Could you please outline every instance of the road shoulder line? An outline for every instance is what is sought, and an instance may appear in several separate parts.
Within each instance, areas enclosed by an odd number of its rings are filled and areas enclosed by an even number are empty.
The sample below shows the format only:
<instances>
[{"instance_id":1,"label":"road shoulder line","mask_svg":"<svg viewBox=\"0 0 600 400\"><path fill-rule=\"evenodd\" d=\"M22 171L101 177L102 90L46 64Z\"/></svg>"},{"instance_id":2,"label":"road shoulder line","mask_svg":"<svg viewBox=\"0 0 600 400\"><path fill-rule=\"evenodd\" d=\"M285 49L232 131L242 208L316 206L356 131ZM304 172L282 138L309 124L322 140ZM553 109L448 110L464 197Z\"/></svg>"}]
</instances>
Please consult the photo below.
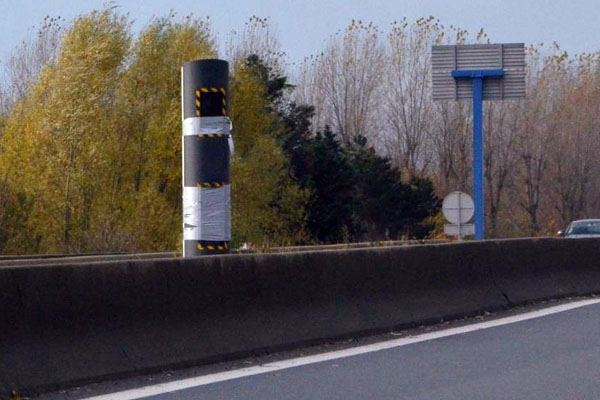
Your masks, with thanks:
<instances>
[{"instance_id":1,"label":"road shoulder line","mask_svg":"<svg viewBox=\"0 0 600 400\"><path fill-rule=\"evenodd\" d=\"M512 316L439 331L421 334L411 337L395 339L331 352L268 363L250 367L163 383L87 398L83 400L133 400L220 382L312 364L334 360L408 345L505 325L542 317L600 303L600 299L590 299L556 306Z\"/></svg>"}]
</instances>

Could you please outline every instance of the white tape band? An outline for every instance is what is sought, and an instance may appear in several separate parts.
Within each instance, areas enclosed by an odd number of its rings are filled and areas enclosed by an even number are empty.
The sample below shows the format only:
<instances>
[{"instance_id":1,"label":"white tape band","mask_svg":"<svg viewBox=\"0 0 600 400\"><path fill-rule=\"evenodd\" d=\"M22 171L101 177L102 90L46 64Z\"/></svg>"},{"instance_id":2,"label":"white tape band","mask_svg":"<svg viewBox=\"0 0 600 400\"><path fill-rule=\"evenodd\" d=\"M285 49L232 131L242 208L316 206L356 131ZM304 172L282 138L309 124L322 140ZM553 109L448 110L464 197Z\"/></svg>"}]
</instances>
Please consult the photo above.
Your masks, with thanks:
<instances>
[{"instance_id":1,"label":"white tape band","mask_svg":"<svg viewBox=\"0 0 600 400\"><path fill-rule=\"evenodd\" d=\"M183 187L183 210L184 232L184 240L223 241L229 241L231 237L230 185L224 185L223 187L215 188Z\"/></svg>"}]
</instances>

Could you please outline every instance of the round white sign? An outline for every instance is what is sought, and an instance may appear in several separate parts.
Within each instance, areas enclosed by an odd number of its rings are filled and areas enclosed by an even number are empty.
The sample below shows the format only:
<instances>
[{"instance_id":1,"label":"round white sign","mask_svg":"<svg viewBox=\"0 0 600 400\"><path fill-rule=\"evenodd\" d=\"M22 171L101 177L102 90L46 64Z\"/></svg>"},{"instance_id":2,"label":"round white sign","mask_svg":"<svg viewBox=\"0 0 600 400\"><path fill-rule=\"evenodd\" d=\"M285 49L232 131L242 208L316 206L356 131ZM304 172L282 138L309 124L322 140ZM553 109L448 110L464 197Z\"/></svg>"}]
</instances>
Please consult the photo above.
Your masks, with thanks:
<instances>
[{"instance_id":1,"label":"round white sign","mask_svg":"<svg viewBox=\"0 0 600 400\"><path fill-rule=\"evenodd\" d=\"M452 224L465 224L474 216L474 204L472 199L468 194L459 191L455 191L446 196L443 201L442 209L444 217Z\"/></svg>"}]
</instances>

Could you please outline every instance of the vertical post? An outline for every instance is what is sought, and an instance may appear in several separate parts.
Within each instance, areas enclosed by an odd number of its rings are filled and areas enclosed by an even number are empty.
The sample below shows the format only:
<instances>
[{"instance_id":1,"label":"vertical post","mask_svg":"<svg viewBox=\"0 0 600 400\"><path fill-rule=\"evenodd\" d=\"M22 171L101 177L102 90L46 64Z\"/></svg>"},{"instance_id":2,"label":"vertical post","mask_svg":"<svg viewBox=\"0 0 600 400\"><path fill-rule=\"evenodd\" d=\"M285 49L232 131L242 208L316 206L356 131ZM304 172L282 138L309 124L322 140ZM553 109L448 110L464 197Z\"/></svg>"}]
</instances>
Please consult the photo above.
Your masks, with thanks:
<instances>
[{"instance_id":1,"label":"vertical post","mask_svg":"<svg viewBox=\"0 0 600 400\"><path fill-rule=\"evenodd\" d=\"M190 257L211 254L227 253L229 249L231 222L230 199L230 178L229 169L231 149L230 134L231 125L228 115L229 102L228 63L222 60L196 60L182 65L182 114L183 124L182 149L183 211L183 256Z\"/></svg>"},{"instance_id":2,"label":"vertical post","mask_svg":"<svg viewBox=\"0 0 600 400\"><path fill-rule=\"evenodd\" d=\"M472 79L473 121L473 182L474 212L475 240L481 240L485 238L484 227L484 168L483 124L483 82L484 78L489 77L501 78L504 74L503 70L488 69L486 70L458 70L452 71L452 77L456 79Z\"/></svg>"},{"instance_id":3,"label":"vertical post","mask_svg":"<svg viewBox=\"0 0 600 400\"><path fill-rule=\"evenodd\" d=\"M484 239L484 176L483 172L484 168L483 128L483 77L474 77L472 80L473 94L473 184L474 204L475 208L474 213L475 239L480 240Z\"/></svg>"},{"instance_id":4,"label":"vertical post","mask_svg":"<svg viewBox=\"0 0 600 400\"><path fill-rule=\"evenodd\" d=\"M458 191L458 240L462 240L462 215L462 193Z\"/></svg>"}]
</instances>

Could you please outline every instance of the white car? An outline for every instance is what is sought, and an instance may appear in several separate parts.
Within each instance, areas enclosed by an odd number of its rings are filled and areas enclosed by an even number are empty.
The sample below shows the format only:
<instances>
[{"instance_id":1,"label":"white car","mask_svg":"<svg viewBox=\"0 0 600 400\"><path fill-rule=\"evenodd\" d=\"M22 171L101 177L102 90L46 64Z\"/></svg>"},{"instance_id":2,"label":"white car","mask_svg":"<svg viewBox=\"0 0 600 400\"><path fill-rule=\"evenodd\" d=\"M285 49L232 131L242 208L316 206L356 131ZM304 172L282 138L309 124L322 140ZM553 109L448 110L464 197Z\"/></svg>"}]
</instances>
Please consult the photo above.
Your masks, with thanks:
<instances>
[{"instance_id":1,"label":"white car","mask_svg":"<svg viewBox=\"0 0 600 400\"><path fill-rule=\"evenodd\" d=\"M589 238L596 237L600 238L600 219L586 219L573 221L569 224L563 235L566 238Z\"/></svg>"}]
</instances>

